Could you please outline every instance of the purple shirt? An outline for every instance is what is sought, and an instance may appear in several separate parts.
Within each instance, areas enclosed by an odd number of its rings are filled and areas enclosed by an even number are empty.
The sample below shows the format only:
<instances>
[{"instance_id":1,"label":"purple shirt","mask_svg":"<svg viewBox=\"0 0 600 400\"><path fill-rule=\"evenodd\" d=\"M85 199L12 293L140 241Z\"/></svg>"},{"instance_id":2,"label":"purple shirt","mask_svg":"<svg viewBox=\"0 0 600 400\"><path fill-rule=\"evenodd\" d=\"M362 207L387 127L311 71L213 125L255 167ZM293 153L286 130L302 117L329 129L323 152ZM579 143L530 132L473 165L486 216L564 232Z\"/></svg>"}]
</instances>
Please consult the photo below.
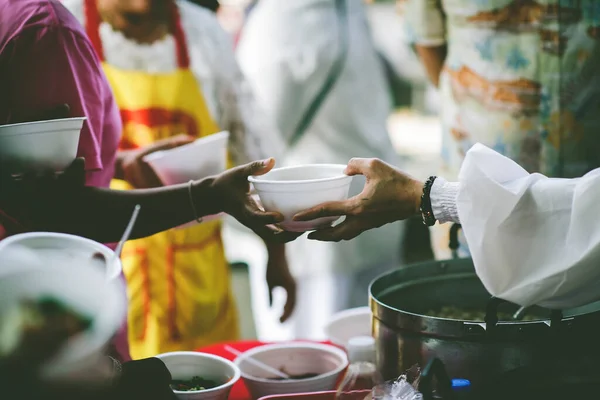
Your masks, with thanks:
<instances>
[{"instance_id":1,"label":"purple shirt","mask_svg":"<svg viewBox=\"0 0 600 400\"><path fill-rule=\"evenodd\" d=\"M114 172L114 164L122 127L119 112L114 101L110 87L102 71L101 66L83 28L58 0L0 0L0 94L0 124L10 123L13 114L49 109L64 103L69 104L72 117L86 116L87 120L82 130L77 156L85 157L88 174L87 184L93 186L108 187Z\"/></svg>"},{"instance_id":2,"label":"purple shirt","mask_svg":"<svg viewBox=\"0 0 600 400\"><path fill-rule=\"evenodd\" d=\"M115 160L122 127L120 116L110 88L95 52L83 28L58 0L0 0L0 124L10 123L12 115L50 109L61 104L69 104L72 117L86 116L87 120L82 129L77 156L85 158L87 174L86 185L98 187L108 187L113 176ZM115 345L125 361L128 357L126 323L118 335ZM0 240L3 234L0 217Z\"/></svg>"}]
</instances>

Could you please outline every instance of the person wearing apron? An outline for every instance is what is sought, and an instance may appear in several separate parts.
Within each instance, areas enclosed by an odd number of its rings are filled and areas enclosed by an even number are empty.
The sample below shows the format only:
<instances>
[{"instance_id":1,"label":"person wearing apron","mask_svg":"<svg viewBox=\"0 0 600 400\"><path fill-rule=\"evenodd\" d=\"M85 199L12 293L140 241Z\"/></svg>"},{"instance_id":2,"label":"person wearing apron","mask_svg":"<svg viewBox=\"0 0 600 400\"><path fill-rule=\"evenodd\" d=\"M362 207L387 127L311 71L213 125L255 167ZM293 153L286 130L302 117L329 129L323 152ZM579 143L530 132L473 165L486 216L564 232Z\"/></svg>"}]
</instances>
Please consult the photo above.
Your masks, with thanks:
<instances>
[{"instance_id":1,"label":"person wearing apron","mask_svg":"<svg viewBox=\"0 0 600 400\"><path fill-rule=\"evenodd\" d=\"M184 229L174 229L143 239L127 242L123 252L123 266L127 281L129 301L128 336L131 355L136 359L174 350L190 350L219 341L237 339L239 335L238 318L230 283L230 273L221 238L221 220L214 220ZM123 68L109 63L107 53L115 54L114 42L107 41L106 37L122 35L115 40L125 40L124 36L102 21L98 0L68 0L63 3L82 21L97 52L121 113L123 132L120 149L124 155L127 150L149 147L159 141L170 140L183 134L193 137L202 137L219 132L221 128L214 117L215 104L211 104L203 94L212 92L211 82L200 82L196 73L189 68L194 54L188 52L188 43L180 15L184 7L198 7L169 0L167 7L170 18L169 24L172 35L156 42L166 50L169 39L174 41L173 52L169 54L162 53L158 63L175 57L177 65L173 70L156 72L141 68ZM118 189L133 189L132 182L115 179L111 186ZM137 46L142 52L145 45L139 45L123 51L135 64Z\"/></svg>"}]
</instances>

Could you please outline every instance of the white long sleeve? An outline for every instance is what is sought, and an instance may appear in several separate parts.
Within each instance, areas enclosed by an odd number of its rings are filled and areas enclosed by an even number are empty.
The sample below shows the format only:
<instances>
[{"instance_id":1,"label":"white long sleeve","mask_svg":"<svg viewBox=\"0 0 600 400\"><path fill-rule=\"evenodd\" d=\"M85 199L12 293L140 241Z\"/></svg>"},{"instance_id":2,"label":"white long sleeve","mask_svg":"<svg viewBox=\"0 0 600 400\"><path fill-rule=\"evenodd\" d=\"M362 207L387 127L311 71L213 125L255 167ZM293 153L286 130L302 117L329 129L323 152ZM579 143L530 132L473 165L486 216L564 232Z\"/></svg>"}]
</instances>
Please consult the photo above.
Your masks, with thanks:
<instances>
[{"instance_id":1,"label":"white long sleeve","mask_svg":"<svg viewBox=\"0 0 600 400\"><path fill-rule=\"evenodd\" d=\"M460 220L474 261L476 272L491 295L525 306L536 304L550 308L565 309L587 304L600 299L600 181L600 168L578 179L557 179L528 173L513 161L478 143L468 152L459 176L460 185L440 181L431 194L437 215L446 220ZM458 218L452 217L452 209L458 209ZM451 201L454 195L456 200L455 208Z\"/></svg>"}]
</instances>

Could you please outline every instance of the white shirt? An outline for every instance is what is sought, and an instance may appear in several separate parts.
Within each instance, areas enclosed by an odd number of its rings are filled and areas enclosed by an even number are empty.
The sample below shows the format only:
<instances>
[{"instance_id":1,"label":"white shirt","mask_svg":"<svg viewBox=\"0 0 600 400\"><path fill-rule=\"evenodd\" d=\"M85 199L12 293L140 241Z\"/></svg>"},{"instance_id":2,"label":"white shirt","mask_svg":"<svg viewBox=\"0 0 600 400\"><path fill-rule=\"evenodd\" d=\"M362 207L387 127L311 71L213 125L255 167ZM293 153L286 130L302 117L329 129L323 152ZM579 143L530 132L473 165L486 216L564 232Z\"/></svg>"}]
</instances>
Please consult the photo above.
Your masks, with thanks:
<instances>
[{"instance_id":1,"label":"white shirt","mask_svg":"<svg viewBox=\"0 0 600 400\"><path fill-rule=\"evenodd\" d=\"M432 188L431 198L434 214L440 222L461 222L478 275L490 294L524 306L537 305L562 309L576 307L600 300L600 226L597 219L600 214L600 169L593 170L581 178L571 179L548 178L540 174L529 174L515 162L478 143L467 154L459 175L459 183L450 183L438 177Z\"/></svg>"},{"instance_id":2,"label":"white shirt","mask_svg":"<svg viewBox=\"0 0 600 400\"><path fill-rule=\"evenodd\" d=\"M187 41L190 59L190 67L197 80L208 107L221 129L230 131L230 150L233 160L238 164L281 155L283 150L283 143L275 127L266 117L265 113L258 105L236 62L231 39L222 28L213 12L184 0L178 0L177 4L179 8L183 30ZM108 23L101 23L100 32L106 62L116 68L153 73L171 72L177 69L176 48L174 37L169 35L151 44L140 44L127 38L122 33L115 31ZM70 10L81 23L85 25L84 0L63 0L63 4Z\"/></svg>"},{"instance_id":3,"label":"white shirt","mask_svg":"<svg viewBox=\"0 0 600 400\"><path fill-rule=\"evenodd\" d=\"M341 54L339 21L334 0L260 0L253 10L241 34L237 49L238 61L254 92L287 143L292 137L303 115L324 84L331 67ZM347 16L348 54L341 74L316 115L312 123L299 141L286 149L284 156L278 161L278 165L294 165L310 163L334 163L345 164L353 157L377 157L395 165L399 163L387 131L387 119L391 111L391 102L383 67L375 49L362 0L346 0ZM296 275L313 276L333 270L348 274L377 265L388 264L392 267L398 267L403 225L395 223L365 234L351 242L330 243L316 242L301 238L288 245L290 266ZM360 177L353 180L351 195L360 193L365 181Z\"/></svg>"}]
</instances>

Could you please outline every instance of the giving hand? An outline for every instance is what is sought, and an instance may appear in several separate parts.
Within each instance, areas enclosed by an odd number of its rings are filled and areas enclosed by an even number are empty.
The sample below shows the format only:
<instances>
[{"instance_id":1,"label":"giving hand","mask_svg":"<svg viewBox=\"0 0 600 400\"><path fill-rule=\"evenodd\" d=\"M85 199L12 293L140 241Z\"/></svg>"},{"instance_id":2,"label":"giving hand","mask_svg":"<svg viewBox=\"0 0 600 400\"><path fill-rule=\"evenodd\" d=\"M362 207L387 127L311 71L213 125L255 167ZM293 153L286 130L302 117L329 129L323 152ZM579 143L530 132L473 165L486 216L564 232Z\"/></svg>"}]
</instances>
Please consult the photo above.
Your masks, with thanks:
<instances>
[{"instance_id":1,"label":"giving hand","mask_svg":"<svg viewBox=\"0 0 600 400\"><path fill-rule=\"evenodd\" d=\"M324 241L331 241L350 240L367 230L380 227L388 223L406 219L419 213L420 200L424 184L403 173L396 168L378 159L361 159L357 158L350 161L345 171L348 176L363 175L367 178L365 186L361 193L347 200L325 203L294 215L294 221L307 221L323 217L346 216L345 220L338 225L313 232L308 235L309 239Z\"/></svg>"}]
</instances>

